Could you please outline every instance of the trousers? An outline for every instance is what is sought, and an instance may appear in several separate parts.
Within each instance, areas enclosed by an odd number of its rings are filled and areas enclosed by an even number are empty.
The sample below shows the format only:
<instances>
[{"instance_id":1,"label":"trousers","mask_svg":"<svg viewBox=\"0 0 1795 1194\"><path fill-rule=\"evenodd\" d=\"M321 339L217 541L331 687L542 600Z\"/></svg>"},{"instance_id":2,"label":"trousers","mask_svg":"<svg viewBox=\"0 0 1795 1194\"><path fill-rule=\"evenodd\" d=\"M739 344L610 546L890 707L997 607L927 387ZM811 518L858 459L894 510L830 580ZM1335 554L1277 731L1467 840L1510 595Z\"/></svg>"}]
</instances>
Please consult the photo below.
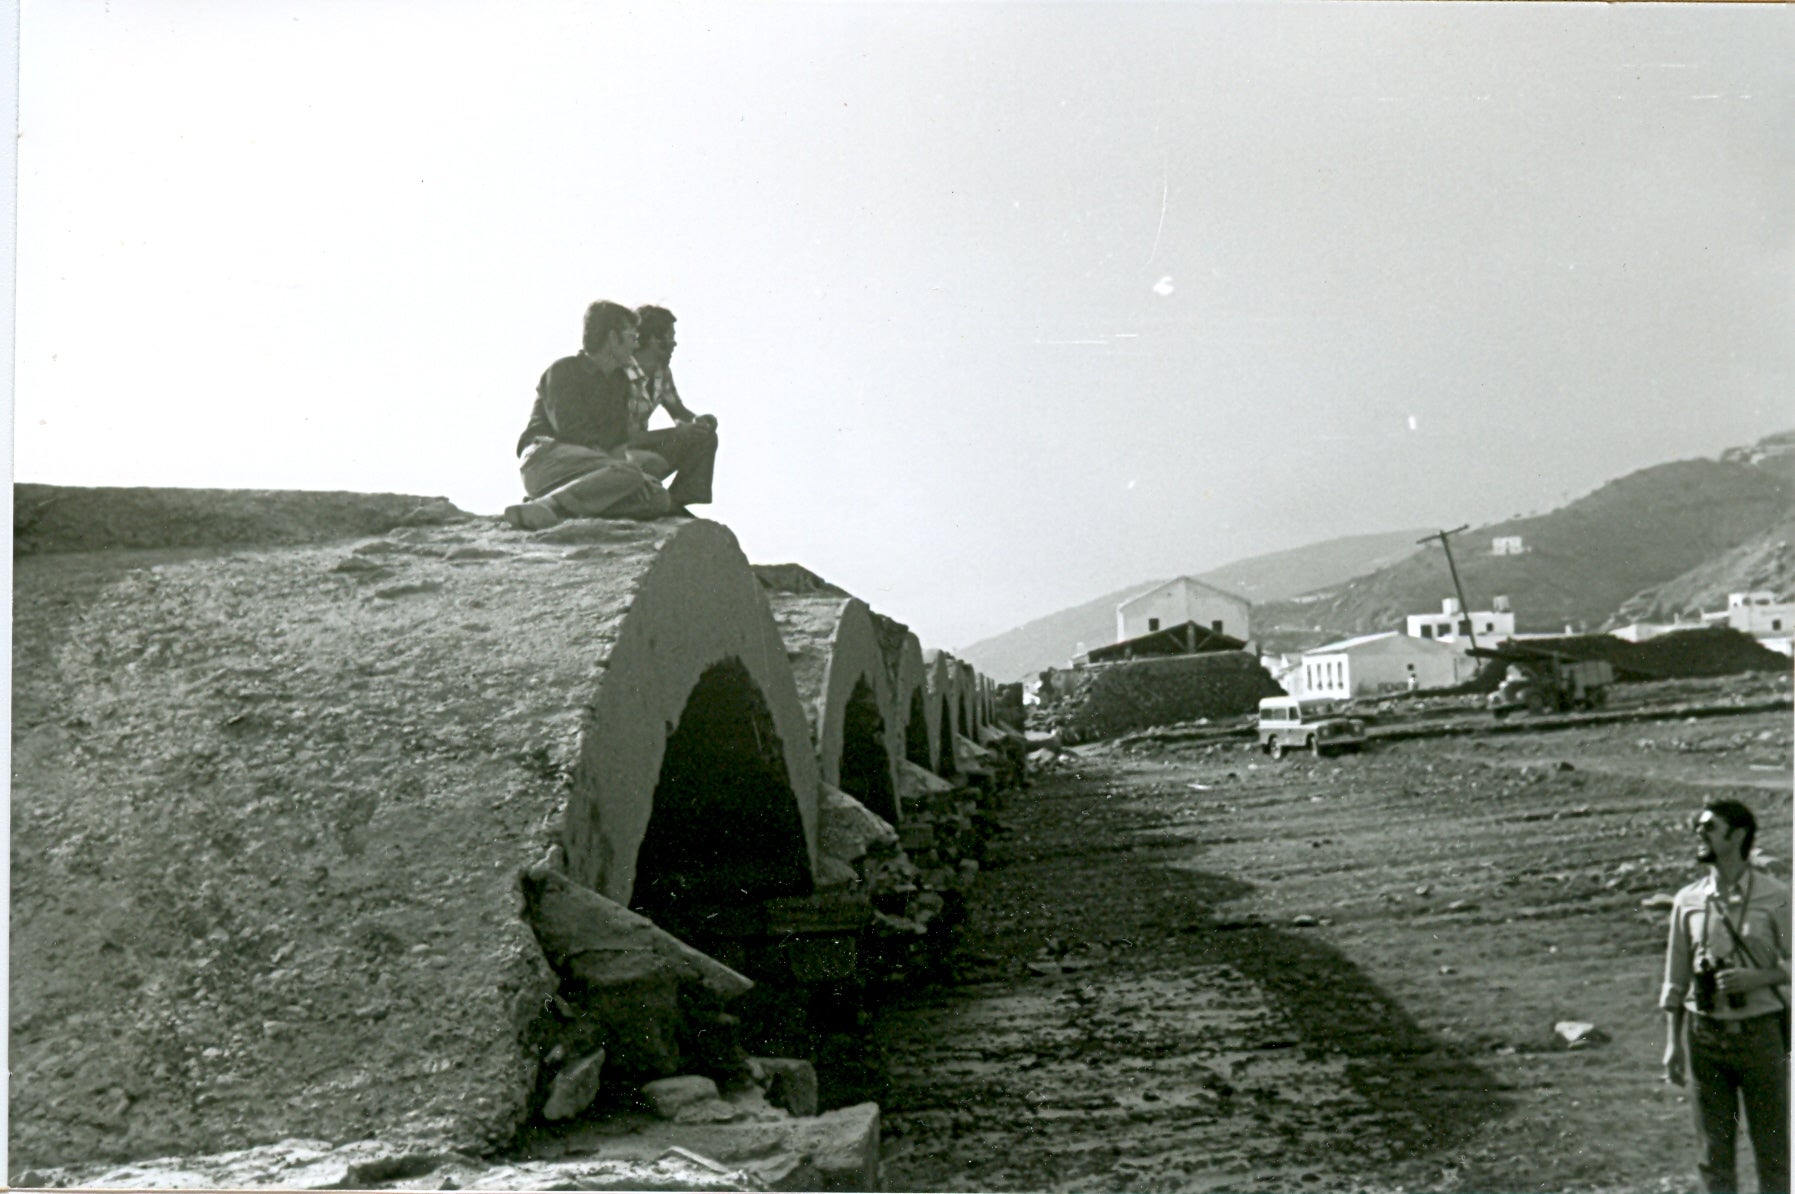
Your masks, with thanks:
<instances>
[{"instance_id":1,"label":"trousers","mask_svg":"<svg viewBox=\"0 0 1795 1194\"><path fill-rule=\"evenodd\" d=\"M604 517L624 519L653 519L668 513L673 502L660 482L642 468L588 448L549 439L539 439L526 447L519 464L527 495L533 499L552 498L565 515L573 517Z\"/></svg>"},{"instance_id":2,"label":"trousers","mask_svg":"<svg viewBox=\"0 0 1795 1194\"><path fill-rule=\"evenodd\" d=\"M714 429L698 424L681 424L637 433L629 438L632 459L637 459L647 472L663 480L671 473L675 476L667 491L673 503L683 505L708 503L712 501L712 487L718 440Z\"/></svg>"},{"instance_id":3,"label":"trousers","mask_svg":"<svg viewBox=\"0 0 1795 1194\"><path fill-rule=\"evenodd\" d=\"M1699 1135L1698 1168L1706 1194L1735 1194L1739 1189L1736 1167L1737 1132L1741 1102L1750 1136L1761 1192L1789 1193L1788 1084L1787 1061L1775 1015L1762 1015L1738 1022L1738 1031L1726 1032L1707 1016L1687 1016L1687 1052L1694 1113Z\"/></svg>"}]
</instances>

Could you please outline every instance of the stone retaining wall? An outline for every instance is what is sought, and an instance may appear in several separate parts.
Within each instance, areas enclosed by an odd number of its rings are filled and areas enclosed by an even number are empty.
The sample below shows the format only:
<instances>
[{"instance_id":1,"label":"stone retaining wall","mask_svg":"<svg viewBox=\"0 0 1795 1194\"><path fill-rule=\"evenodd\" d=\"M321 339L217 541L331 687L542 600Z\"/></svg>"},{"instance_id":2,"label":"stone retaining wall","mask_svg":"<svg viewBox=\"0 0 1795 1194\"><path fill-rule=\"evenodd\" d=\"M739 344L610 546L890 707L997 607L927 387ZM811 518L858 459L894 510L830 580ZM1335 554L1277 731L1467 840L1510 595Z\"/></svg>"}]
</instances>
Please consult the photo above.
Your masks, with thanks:
<instances>
[{"instance_id":1,"label":"stone retaining wall","mask_svg":"<svg viewBox=\"0 0 1795 1194\"><path fill-rule=\"evenodd\" d=\"M1208 718L1226 718L1254 712L1260 698L1284 693L1254 657L1241 652L1217 652L1093 665L1053 673L1055 700L1038 711L1042 726L1061 730L1068 742L1105 738L1151 726Z\"/></svg>"}]
</instances>

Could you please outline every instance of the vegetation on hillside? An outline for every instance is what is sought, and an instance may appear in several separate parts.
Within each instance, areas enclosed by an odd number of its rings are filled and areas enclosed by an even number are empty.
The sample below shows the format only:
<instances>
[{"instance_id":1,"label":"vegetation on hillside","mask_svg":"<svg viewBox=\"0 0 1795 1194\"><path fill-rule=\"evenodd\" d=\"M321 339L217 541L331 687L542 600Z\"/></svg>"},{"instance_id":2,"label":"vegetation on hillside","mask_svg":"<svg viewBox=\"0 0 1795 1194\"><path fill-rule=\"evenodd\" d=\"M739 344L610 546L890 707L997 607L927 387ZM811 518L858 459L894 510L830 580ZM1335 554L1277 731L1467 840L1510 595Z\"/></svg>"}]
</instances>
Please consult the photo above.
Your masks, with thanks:
<instances>
[{"instance_id":1,"label":"vegetation on hillside","mask_svg":"<svg viewBox=\"0 0 1795 1194\"><path fill-rule=\"evenodd\" d=\"M1700 459L1674 462L1640 470L1550 513L1475 529L1454 540L1454 556L1468 601L1477 609L1488 609L1495 596L1508 596L1520 632L1593 629L1608 623L1617 609L1641 591L1711 565L1716 557L1787 524L1795 495L1787 470L1739 461ZM1436 610L1455 590L1442 552L1435 548L1328 591L1254 608L1255 634L1270 645L1291 649L1346 635L1400 628L1407 614ZM1494 555L1494 539L1519 536L1525 550L1517 555Z\"/></svg>"}]
</instances>

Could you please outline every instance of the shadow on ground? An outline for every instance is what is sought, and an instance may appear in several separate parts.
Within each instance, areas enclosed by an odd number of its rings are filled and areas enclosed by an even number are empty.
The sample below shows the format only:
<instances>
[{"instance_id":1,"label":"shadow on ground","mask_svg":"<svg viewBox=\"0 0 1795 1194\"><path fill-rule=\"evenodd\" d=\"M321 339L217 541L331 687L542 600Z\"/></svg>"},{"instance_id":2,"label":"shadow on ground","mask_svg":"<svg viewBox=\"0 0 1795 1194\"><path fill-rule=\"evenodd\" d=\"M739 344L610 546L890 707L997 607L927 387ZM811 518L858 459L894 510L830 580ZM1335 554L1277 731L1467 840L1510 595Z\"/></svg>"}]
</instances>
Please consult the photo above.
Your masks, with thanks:
<instances>
[{"instance_id":1,"label":"shadow on ground","mask_svg":"<svg viewBox=\"0 0 1795 1194\"><path fill-rule=\"evenodd\" d=\"M1242 878L1192 869L1194 847L1150 840L1165 819L1094 785L1059 778L1042 783L1006 815L1013 829L995 843L948 973L880 1009L870 1063L838 1096L877 1098L885 1107L891 1188L1039 1189L1065 1188L1188 1189L1356 1184L1379 1168L1445 1150L1509 1107L1508 1100L1473 1059L1431 1034L1316 931L1227 917L1226 907L1255 889Z\"/></svg>"}]
</instances>

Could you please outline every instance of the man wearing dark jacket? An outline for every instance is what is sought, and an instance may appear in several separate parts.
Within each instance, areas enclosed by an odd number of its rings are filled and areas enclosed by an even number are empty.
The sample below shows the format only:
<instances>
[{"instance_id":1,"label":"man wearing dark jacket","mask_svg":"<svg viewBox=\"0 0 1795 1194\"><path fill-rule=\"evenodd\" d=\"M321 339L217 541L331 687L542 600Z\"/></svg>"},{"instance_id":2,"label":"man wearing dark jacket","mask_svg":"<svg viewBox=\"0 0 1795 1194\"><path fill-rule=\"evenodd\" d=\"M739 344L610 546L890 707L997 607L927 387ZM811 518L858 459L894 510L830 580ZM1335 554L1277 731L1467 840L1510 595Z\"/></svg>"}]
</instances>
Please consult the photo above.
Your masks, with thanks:
<instances>
[{"instance_id":1,"label":"man wearing dark jacket","mask_svg":"<svg viewBox=\"0 0 1795 1194\"><path fill-rule=\"evenodd\" d=\"M637 346L637 317L627 306L601 300L590 305L585 314L581 353L555 361L541 377L528 425L517 443L521 472L529 500L505 509L506 520L520 529L544 529L567 517L654 518L668 513L673 503L659 481L627 458L631 400L641 381L632 356Z\"/></svg>"}]
</instances>

